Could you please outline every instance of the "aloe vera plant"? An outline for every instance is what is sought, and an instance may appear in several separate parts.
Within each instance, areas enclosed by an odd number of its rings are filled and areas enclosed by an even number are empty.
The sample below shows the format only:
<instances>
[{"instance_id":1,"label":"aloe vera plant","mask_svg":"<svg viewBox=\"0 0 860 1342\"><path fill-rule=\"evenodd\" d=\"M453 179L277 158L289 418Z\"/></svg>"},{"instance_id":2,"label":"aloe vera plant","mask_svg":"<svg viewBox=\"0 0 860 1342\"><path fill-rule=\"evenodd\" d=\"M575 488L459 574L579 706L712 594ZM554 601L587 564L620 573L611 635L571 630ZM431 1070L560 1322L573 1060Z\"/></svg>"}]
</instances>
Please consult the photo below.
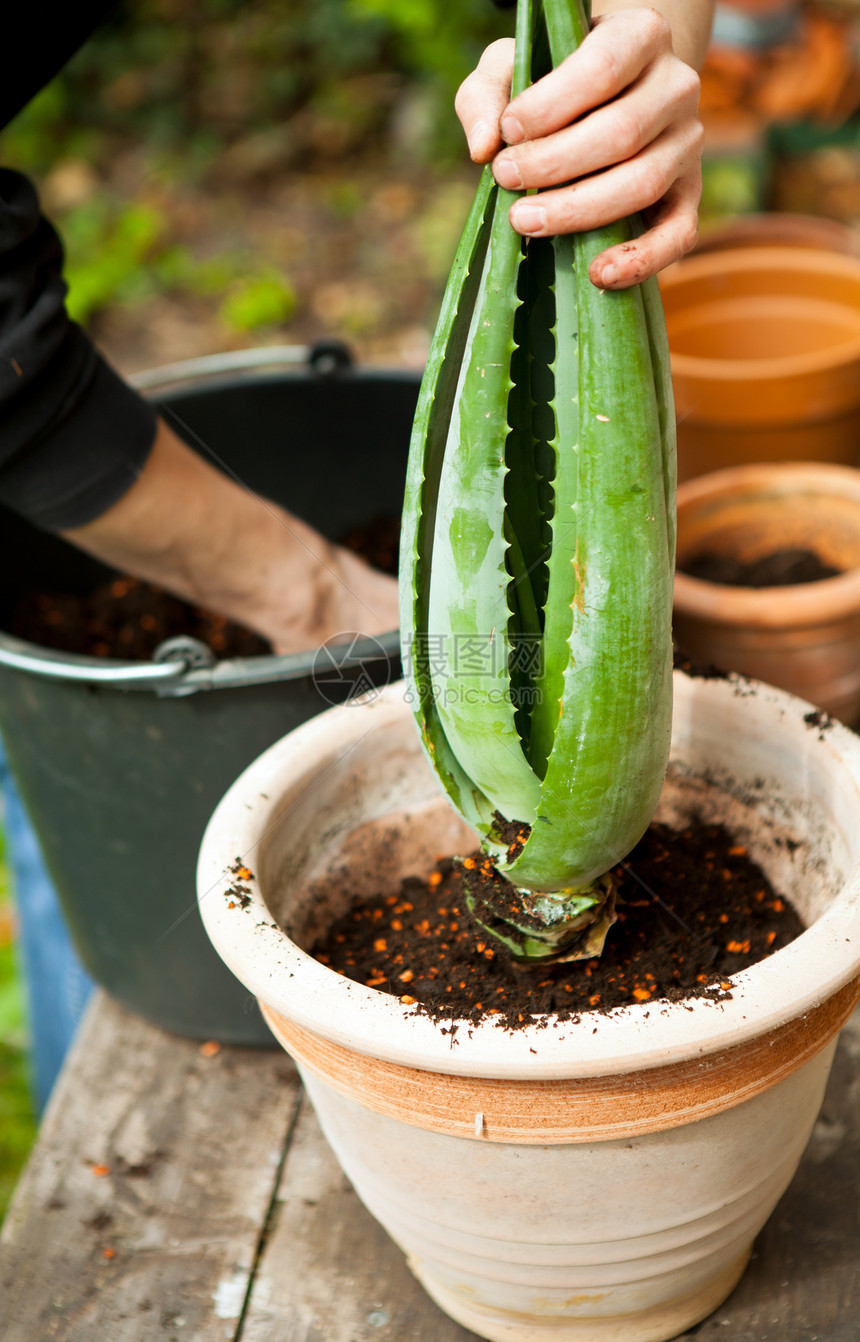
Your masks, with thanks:
<instances>
[{"instance_id":1,"label":"aloe vera plant","mask_svg":"<svg viewBox=\"0 0 860 1342\"><path fill-rule=\"evenodd\" d=\"M640 226L634 218L589 233L524 242L507 221L514 194L499 188L486 168L453 265L420 394L410 451L402 537L401 628L409 688L426 752L456 808L481 833L496 895L468 896L473 915L521 961L598 954L614 914L610 870L631 850L653 815L667 766L671 726L671 613L674 542L675 441L668 350L655 279L627 291L598 291L587 278L589 262L607 247L630 239ZM576 48L589 30L583 0L518 0L514 95Z\"/></svg>"}]
</instances>

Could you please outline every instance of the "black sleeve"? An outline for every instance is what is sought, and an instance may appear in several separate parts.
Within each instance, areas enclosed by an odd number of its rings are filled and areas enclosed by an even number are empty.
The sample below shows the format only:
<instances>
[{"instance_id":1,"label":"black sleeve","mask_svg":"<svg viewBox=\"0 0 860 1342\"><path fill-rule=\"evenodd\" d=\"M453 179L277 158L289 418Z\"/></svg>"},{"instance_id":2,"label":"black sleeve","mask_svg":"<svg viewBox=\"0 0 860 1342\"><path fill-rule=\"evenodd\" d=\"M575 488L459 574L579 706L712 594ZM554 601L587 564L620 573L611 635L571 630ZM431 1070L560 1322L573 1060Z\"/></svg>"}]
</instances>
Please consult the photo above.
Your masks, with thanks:
<instances>
[{"instance_id":1,"label":"black sleeve","mask_svg":"<svg viewBox=\"0 0 860 1342\"><path fill-rule=\"evenodd\" d=\"M13 171L0 169L0 502L46 530L63 530L88 523L112 505L138 478L155 438L155 414L151 407L118 377L64 310L66 287L61 275L63 254L58 235L40 212L36 192L26 178Z\"/></svg>"},{"instance_id":2,"label":"black sleeve","mask_svg":"<svg viewBox=\"0 0 860 1342\"><path fill-rule=\"evenodd\" d=\"M35 189L20 174L0 168L0 501L42 528L60 530L84 524L108 509L138 478L155 437L155 417L151 407L122 382L65 312L61 244L52 226L41 216ZM43 0L32 0L9 15L14 36L0 45L0 127L4 126L65 63L112 7L115 0L82 0L48 10Z\"/></svg>"}]
</instances>

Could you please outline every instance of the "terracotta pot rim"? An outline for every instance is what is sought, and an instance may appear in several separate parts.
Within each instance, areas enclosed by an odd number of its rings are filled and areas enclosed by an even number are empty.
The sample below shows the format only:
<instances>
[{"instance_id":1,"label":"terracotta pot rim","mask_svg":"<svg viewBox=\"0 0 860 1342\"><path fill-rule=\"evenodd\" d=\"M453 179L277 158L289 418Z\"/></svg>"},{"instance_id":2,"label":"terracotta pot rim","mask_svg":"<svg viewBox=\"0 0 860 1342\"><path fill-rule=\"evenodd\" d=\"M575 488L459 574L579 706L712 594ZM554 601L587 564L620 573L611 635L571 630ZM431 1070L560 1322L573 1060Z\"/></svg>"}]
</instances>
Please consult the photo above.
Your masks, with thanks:
<instances>
[{"instance_id":1,"label":"terracotta pot rim","mask_svg":"<svg viewBox=\"0 0 860 1342\"><path fill-rule=\"evenodd\" d=\"M723 278L739 274L776 275L781 272L789 277L798 271L843 279L850 275L860 290L860 256L816 248L775 244L771 246L751 246L695 253L667 268L660 276L661 292L670 304L672 294L699 280L713 276ZM818 375L832 368L860 359L860 340L860 336L825 350L763 359L719 359L671 352L672 375L693 380L700 378L712 382L755 382L777 378L795 378ZM791 296L791 288L788 284L782 296ZM845 307L857 306L846 300Z\"/></svg>"},{"instance_id":2,"label":"terracotta pot rim","mask_svg":"<svg viewBox=\"0 0 860 1342\"><path fill-rule=\"evenodd\" d=\"M665 268L660 274L660 288L676 288L704 276L754 272L758 275L770 272L804 270L841 277L847 272L860 284L860 256L819 248L778 244L732 248L717 252L691 253Z\"/></svg>"},{"instance_id":3,"label":"terracotta pot rim","mask_svg":"<svg viewBox=\"0 0 860 1342\"><path fill-rule=\"evenodd\" d=\"M670 360L673 376L693 382L697 380L730 384L743 383L751 384L767 380L813 377L828 373L831 369L860 360L860 337L823 351L789 356L752 360L707 358L671 352ZM826 419L829 412L825 410L821 417Z\"/></svg>"},{"instance_id":4,"label":"terracotta pot rim","mask_svg":"<svg viewBox=\"0 0 860 1342\"><path fill-rule=\"evenodd\" d=\"M691 255L696 256L758 246L801 247L810 250L821 250L860 258L860 235L847 225L836 220L796 211L757 211L738 214L730 218L703 224L696 246Z\"/></svg>"},{"instance_id":5,"label":"terracotta pot rim","mask_svg":"<svg viewBox=\"0 0 860 1342\"><path fill-rule=\"evenodd\" d=\"M785 486L812 488L820 492L837 493L841 496L849 492L860 502L860 468L839 463L810 460L806 461L760 461L743 463L711 471L684 482L678 489L678 495L684 502L695 501L697 495L711 495L717 486L725 494L732 494L745 487L772 487L773 476L784 477ZM821 491L822 484L832 486L829 490Z\"/></svg>"},{"instance_id":6,"label":"terracotta pot rim","mask_svg":"<svg viewBox=\"0 0 860 1342\"><path fill-rule=\"evenodd\" d=\"M860 609L860 566L824 580L790 586L757 589L705 581L677 569L674 587L674 606L680 613L694 615L732 625L747 624L767 629L789 625L813 627L826 625ZM860 469L831 463L801 462L753 463L710 472L685 482L678 487L677 503L679 516L707 504L711 513L721 500L736 503L741 495L754 496L760 493L777 494L788 500L801 494L832 495L844 500L847 496L856 502L860 530Z\"/></svg>"},{"instance_id":7,"label":"terracotta pot rim","mask_svg":"<svg viewBox=\"0 0 860 1342\"><path fill-rule=\"evenodd\" d=\"M759 589L718 583L696 578L681 571L676 572L674 583L674 606L681 614L695 614L727 624L747 624L764 628L782 627L787 625L817 627L839 620L852 611L860 610L860 567L835 577L797 585Z\"/></svg>"},{"instance_id":8,"label":"terracotta pot rim","mask_svg":"<svg viewBox=\"0 0 860 1342\"><path fill-rule=\"evenodd\" d=\"M250 991L296 1025L371 1056L443 1073L515 1079L599 1076L644 1070L744 1043L824 1002L856 976L860 963L860 861L826 910L793 944L733 978L732 1000L633 1005L594 1017L593 1030L558 1021L508 1034L491 1019L459 1032L454 1045L431 1021L397 999L349 981L316 962L285 936L271 917L256 879L246 881L252 897L246 909L229 908L226 892L235 879L229 872L238 853L253 867L254 848L278 821L286 771L297 788L300 774L341 759L371 732L409 713L402 684L396 684L365 704L328 710L271 747L234 784L216 810L204 836L198 870L199 907L206 929L222 957ZM792 745L803 768L836 768L843 806L849 797L860 814L860 739L837 723L826 733L811 732L803 717L813 706L774 688L747 681L754 697L761 731ZM737 695L737 680L694 680L676 672L676 722L707 721L715 710L745 713L751 697Z\"/></svg>"}]
</instances>

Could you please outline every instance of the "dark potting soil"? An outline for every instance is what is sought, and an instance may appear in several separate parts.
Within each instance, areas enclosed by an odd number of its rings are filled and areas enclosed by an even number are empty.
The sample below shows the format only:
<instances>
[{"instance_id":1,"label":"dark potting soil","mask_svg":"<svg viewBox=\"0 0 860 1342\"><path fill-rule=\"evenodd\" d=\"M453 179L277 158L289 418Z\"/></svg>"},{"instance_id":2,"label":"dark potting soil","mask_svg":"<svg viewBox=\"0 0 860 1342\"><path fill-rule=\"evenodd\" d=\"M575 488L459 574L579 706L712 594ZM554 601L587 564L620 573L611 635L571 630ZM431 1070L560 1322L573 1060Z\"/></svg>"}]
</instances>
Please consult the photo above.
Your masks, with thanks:
<instances>
[{"instance_id":1,"label":"dark potting soil","mask_svg":"<svg viewBox=\"0 0 860 1342\"><path fill-rule=\"evenodd\" d=\"M180 636L193 637L208 646L218 658L241 658L269 654L272 650L268 640L238 623L191 604L143 580L117 573L86 594L25 590L14 607L8 629L16 637L57 651L124 660L149 660L164 640ZM396 574L400 519L383 517L350 532L340 543L384 571Z\"/></svg>"},{"instance_id":2,"label":"dark potting soil","mask_svg":"<svg viewBox=\"0 0 860 1342\"><path fill-rule=\"evenodd\" d=\"M842 570L825 563L815 552L804 548L785 548L750 561L745 561L732 556L703 551L678 564L681 571L692 577L712 583L749 588L780 587L814 582L841 575Z\"/></svg>"},{"instance_id":3,"label":"dark potting soil","mask_svg":"<svg viewBox=\"0 0 860 1342\"><path fill-rule=\"evenodd\" d=\"M160 643L169 638L188 635L209 646L218 657L247 657L272 652L268 640L230 620L195 607L151 584L130 576L118 575L85 594L36 591L24 592L15 606L8 630L14 635L41 646L71 653L126 660L149 660Z\"/></svg>"},{"instance_id":4,"label":"dark potting soil","mask_svg":"<svg viewBox=\"0 0 860 1342\"><path fill-rule=\"evenodd\" d=\"M356 902L312 948L312 954L322 963L353 980L416 1004L439 1022L476 1021L488 1015L499 1016L506 1027L517 1029L549 1014L569 1020L589 1011L605 1012L619 1006L705 996L724 1000L731 992L730 976L784 947L804 930L795 909L774 891L761 870L721 826L696 822L677 832L655 822L615 874L618 884L617 917L599 959L531 968L518 967L471 922L464 906L462 877L449 859L439 863L427 881L407 877L398 894Z\"/></svg>"},{"instance_id":5,"label":"dark potting soil","mask_svg":"<svg viewBox=\"0 0 860 1342\"><path fill-rule=\"evenodd\" d=\"M371 520L368 524L354 528L341 538L340 543L362 557L371 565L393 576L397 576L398 568L400 533L401 521L400 517L380 516Z\"/></svg>"}]
</instances>

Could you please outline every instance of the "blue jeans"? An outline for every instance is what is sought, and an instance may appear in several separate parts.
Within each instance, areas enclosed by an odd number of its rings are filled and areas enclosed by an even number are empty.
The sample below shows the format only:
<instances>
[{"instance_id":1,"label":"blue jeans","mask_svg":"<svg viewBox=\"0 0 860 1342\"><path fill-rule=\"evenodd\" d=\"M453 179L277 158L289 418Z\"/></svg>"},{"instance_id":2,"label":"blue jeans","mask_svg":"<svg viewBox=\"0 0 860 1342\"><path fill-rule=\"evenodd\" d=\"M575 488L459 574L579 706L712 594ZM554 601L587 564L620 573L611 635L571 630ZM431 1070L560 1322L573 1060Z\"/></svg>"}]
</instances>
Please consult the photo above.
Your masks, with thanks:
<instances>
[{"instance_id":1,"label":"blue jeans","mask_svg":"<svg viewBox=\"0 0 860 1342\"><path fill-rule=\"evenodd\" d=\"M13 876L18 929L19 962L23 973L30 1034L34 1099L38 1113L42 1113L93 986L72 945L51 879L44 865L39 846L16 789L0 745L0 795L3 805L3 824L7 842L7 852Z\"/></svg>"}]
</instances>

